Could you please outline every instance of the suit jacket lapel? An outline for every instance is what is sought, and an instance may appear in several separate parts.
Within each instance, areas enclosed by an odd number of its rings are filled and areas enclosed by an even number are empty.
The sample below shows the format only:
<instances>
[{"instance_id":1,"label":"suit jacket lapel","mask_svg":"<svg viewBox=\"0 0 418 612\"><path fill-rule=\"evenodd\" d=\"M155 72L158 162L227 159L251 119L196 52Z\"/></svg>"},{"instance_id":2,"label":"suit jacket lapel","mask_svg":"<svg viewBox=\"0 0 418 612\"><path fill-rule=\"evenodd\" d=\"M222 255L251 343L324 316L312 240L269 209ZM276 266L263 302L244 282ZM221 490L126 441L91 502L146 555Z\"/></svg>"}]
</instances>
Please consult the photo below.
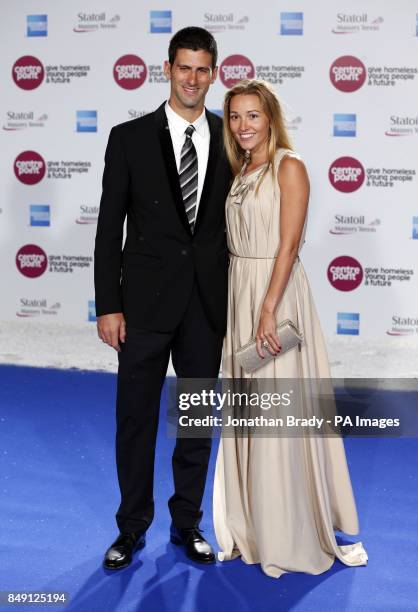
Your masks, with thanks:
<instances>
[{"instance_id":1,"label":"suit jacket lapel","mask_svg":"<svg viewBox=\"0 0 418 612\"><path fill-rule=\"evenodd\" d=\"M161 148L163 158L172 195L181 222L190 235L191 232L186 213L179 182L177 167L172 144L167 118L165 111L165 102L155 112L155 116Z\"/></svg>"},{"instance_id":2,"label":"suit jacket lapel","mask_svg":"<svg viewBox=\"0 0 418 612\"><path fill-rule=\"evenodd\" d=\"M200 226L207 208L213 186L216 179L216 167L219 154L221 131L213 118L212 114L205 110L210 132L210 141L208 161L203 188L199 204L194 233L196 233Z\"/></svg>"}]
</instances>

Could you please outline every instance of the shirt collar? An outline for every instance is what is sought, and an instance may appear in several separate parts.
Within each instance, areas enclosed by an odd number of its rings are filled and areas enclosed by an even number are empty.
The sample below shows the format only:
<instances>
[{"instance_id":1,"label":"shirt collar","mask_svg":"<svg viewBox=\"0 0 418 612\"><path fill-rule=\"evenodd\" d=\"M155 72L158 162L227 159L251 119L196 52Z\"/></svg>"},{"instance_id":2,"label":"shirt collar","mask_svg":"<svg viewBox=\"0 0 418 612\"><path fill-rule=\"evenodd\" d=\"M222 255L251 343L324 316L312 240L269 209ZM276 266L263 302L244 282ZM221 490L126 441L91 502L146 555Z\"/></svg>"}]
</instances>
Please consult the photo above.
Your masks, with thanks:
<instances>
[{"instance_id":1,"label":"shirt collar","mask_svg":"<svg viewBox=\"0 0 418 612\"><path fill-rule=\"evenodd\" d=\"M190 125L194 127L196 132L202 137L205 137L207 132L208 126L205 109L203 111L201 115L191 124L178 114L174 111L167 101L165 105L165 110L169 124L170 129L174 129L175 132L180 136L184 136L186 128Z\"/></svg>"}]
</instances>

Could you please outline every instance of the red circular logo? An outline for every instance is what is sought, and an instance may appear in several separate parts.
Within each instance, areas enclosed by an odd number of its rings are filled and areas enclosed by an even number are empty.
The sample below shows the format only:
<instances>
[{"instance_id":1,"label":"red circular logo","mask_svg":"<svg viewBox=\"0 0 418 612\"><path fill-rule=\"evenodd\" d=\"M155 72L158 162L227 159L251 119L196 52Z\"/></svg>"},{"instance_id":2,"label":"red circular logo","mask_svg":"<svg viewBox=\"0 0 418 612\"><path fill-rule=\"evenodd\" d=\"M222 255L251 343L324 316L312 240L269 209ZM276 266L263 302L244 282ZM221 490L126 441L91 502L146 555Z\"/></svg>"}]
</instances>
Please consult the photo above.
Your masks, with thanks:
<instances>
[{"instance_id":1,"label":"red circular logo","mask_svg":"<svg viewBox=\"0 0 418 612\"><path fill-rule=\"evenodd\" d=\"M16 255L16 265L20 273L26 277L33 278L41 276L45 271L47 267L48 261L47 255L38 245L29 244L20 248Z\"/></svg>"},{"instance_id":2,"label":"red circular logo","mask_svg":"<svg viewBox=\"0 0 418 612\"><path fill-rule=\"evenodd\" d=\"M129 54L121 57L116 61L113 69L113 73L116 83L123 88L130 90L139 88L145 81L147 74L147 67L141 58L135 55Z\"/></svg>"},{"instance_id":3,"label":"red circular logo","mask_svg":"<svg viewBox=\"0 0 418 612\"><path fill-rule=\"evenodd\" d=\"M36 57L27 55L28 56L23 56L16 61L12 69L12 78L17 86L25 90L31 90L41 85L44 78L44 68L41 62Z\"/></svg>"},{"instance_id":4,"label":"red circular logo","mask_svg":"<svg viewBox=\"0 0 418 612\"><path fill-rule=\"evenodd\" d=\"M329 264L327 272L328 280L335 289L342 291L351 291L357 288L361 283L363 279L363 270L361 265L355 258L344 255L336 258Z\"/></svg>"},{"instance_id":5,"label":"red circular logo","mask_svg":"<svg viewBox=\"0 0 418 612\"><path fill-rule=\"evenodd\" d=\"M330 78L333 85L339 90L343 92L352 92L357 90L364 84L366 77L366 68L362 62L357 58L353 56L342 56L335 60L331 66L330 71Z\"/></svg>"},{"instance_id":6,"label":"red circular logo","mask_svg":"<svg viewBox=\"0 0 418 612\"><path fill-rule=\"evenodd\" d=\"M44 159L39 154L33 151L25 151L18 155L14 162L14 172L19 181L27 185L32 185L41 181L44 177L46 168Z\"/></svg>"},{"instance_id":7,"label":"red circular logo","mask_svg":"<svg viewBox=\"0 0 418 612\"><path fill-rule=\"evenodd\" d=\"M220 71L219 72L221 81L226 87L231 88L241 80L254 78L255 74L255 70L251 61L246 57L242 55L231 55L224 59L220 67Z\"/></svg>"},{"instance_id":8,"label":"red circular logo","mask_svg":"<svg viewBox=\"0 0 418 612\"><path fill-rule=\"evenodd\" d=\"M365 178L365 171L361 163L357 159L347 156L336 159L330 166L328 174L330 182L334 188L341 192L347 193L354 192L362 186Z\"/></svg>"}]
</instances>

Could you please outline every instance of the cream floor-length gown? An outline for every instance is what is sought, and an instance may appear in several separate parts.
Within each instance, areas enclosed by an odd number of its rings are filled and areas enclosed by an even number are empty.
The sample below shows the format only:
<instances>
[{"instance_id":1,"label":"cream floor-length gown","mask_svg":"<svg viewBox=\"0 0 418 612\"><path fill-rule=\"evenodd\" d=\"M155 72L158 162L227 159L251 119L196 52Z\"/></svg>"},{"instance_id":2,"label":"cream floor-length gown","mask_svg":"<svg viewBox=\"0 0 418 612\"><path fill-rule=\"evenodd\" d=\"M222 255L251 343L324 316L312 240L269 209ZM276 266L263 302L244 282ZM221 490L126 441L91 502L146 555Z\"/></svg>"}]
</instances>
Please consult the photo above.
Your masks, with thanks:
<instances>
[{"instance_id":1,"label":"cream floor-length gown","mask_svg":"<svg viewBox=\"0 0 418 612\"><path fill-rule=\"evenodd\" d=\"M221 438L216 463L213 505L215 533L221 551L217 555L222 562L239 556L248 564L260 564L266 574L276 578L287 572L303 572L319 574L329 569L336 558L348 566L366 565L368 557L361 542L341 546L336 543L334 528L351 535L359 533L358 518L343 443L340 437L255 437L237 436ZM278 166L285 155L298 155L285 149L278 149L275 160L274 179L270 171L265 175L256 194L255 186L264 166L250 173L236 177L226 202L227 234L230 260L227 334L224 343L222 378L248 378L331 379L327 353L320 325L305 272L299 258L295 261L286 290L277 310L277 322L289 318L300 326L304 333L304 341L300 349L291 349L250 376L242 370L234 357L235 351L255 336L260 310L280 243L280 193L277 177Z\"/></svg>"}]
</instances>

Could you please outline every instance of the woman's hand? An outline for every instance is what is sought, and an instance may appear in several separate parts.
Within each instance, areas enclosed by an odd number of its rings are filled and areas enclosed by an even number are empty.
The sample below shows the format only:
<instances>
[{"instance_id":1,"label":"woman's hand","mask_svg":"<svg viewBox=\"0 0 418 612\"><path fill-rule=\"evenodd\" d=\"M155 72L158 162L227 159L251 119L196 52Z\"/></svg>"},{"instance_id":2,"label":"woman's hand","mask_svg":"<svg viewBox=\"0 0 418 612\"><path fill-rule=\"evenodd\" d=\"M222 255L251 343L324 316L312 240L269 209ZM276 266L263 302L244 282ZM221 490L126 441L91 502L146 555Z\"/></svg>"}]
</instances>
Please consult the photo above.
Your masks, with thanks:
<instances>
[{"instance_id":1,"label":"woman's hand","mask_svg":"<svg viewBox=\"0 0 418 612\"><path fill-rule=\"evenodd\" d=\"M274 357L280 352L281 348L280 342L276 330L277 324L273 312L262 310L256 337L256 341L257 351L260 357L264 358L265 356L263 351L268 350ZM268 347L262 346L266 341L269 345Z\"/></svg>"}]
</instances>

